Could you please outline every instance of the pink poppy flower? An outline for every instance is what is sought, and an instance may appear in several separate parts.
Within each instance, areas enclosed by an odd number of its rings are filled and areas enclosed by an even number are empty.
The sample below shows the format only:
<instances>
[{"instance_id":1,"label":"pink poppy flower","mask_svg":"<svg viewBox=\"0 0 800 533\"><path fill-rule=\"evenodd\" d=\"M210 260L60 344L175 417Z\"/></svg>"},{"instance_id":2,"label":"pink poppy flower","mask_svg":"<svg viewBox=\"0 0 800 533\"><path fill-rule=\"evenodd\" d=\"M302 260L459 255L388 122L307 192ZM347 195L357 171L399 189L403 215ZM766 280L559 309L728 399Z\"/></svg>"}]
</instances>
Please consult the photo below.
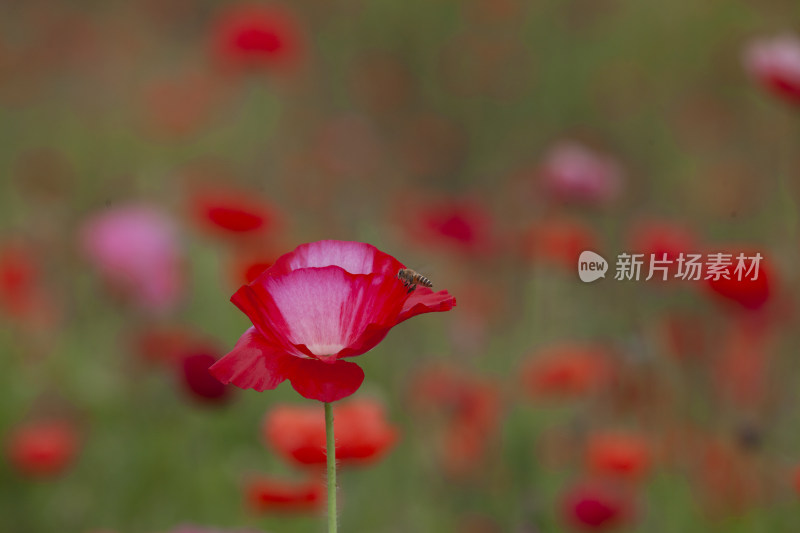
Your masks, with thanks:
<instances>
[{"instance_id":1,"label":"pink poppy flower","mask_svg":"<svg viewBox=\"0 0 800 533\"><path fill-rule=\"evenodd\" d=\"M211 374L224 383L259 391L275 389L280 383L288 379L296 391L306 398L332 402L353 394L363 382L364 373L358 365L343 359L366 353L380 342L392 327L418 314L451 310L456 300L446 291L434 292L424 286L409 290L396 275L405 266L396 259L365 243L328 240L305 244L278 258L274 264L251 283L243 286L230 299L255 325L244 333L232 351L210 368Z\"/></svg>"},{"instance_id":2,"label":"pink poppy flower","mask_svg":"<svg viewBox=\"0 0 800 533\"><path fill-rule=\"evenodd\" d=\"M121 289L132 299L145 309L160 311L173 307L181 295L182 286L181 273L181 253L177 229L172 220L164 213L152 207L141 205L130 205L112 209L93 216L84 225L81 232L81 240L85 253L103 277L114 286Z\"/></svg>"},{"instance_id":3,"label":"pink poppy flower","mask_svg":"<svg viewBox=\"0 0 800 533\"><path fill-rule=\"evenodd\" d=\"M595 152L575 142L562 142L551 149L544 162L541 172L543 186L548 194L558 201L596 206L608 205L619 197L622 187L622 170L616 161L609 157Z\"/></svg>"},{"instance_id":4,"label":"pink poppy flower","mask_svg":"<svg viewBox=\"0 0 800 533\"><path fill-rule=\"evenodd\" d=\"M791 34L786 34L767 39L761 39L755 40L748 45L744 54L744 65L750 75L770 92L794 104L800 104L800 38Z\"/></svg>"}]
</instances>

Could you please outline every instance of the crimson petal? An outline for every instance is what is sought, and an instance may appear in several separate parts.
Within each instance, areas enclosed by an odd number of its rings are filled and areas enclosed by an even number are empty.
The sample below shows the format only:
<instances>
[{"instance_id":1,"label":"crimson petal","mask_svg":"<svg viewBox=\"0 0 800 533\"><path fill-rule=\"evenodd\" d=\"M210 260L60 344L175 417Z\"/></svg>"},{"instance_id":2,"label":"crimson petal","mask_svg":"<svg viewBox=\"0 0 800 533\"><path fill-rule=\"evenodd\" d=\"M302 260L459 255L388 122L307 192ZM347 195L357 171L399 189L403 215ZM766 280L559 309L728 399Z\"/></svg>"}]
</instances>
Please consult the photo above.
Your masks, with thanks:
<instances>
[{"instance_id":1,"label":"crimson petal","mask_svg":"<svg viewBox=\"0 0 800 533\"><path fill-rule=\"evenodd\" d=\"M232 384L243 389L250 388L260 392L266 390L273 390L288 377L287 372L289 364L294 357L277 350L257 331L255 327L251 327L244 333L235 346L233 350L218 361L209 368L209 373L224 384Z\"/></svg>"},{"instance_id":2,"label":"crimson petal","mask_svg":"<svg viewBox=\"0 0 800 533\"><path fill-rule=\"evenodd\" d=\"M313 359L304 359L292 357L287 370L288 377L294 389L303 397L324 402L333 402L349 396L358 390L364 379L364 372L357 364L339 360L333 363L328 363Z\"/></svg>"},{"instance_id":3,"label":"crimson petal","mask_svg":"<svg viewBox=\"0 0 800 533\"><path fill-rule=\"evenodd\" d=\"M451 310L456 304L456 299L446 291L440 291L435 293L430 289L422 287L418 287L406 301L396 323L402 322L417 315L432 312L439 312Z\"/></svg>"},{"instance_id":4,"label":"crimson petal","mask_svg":"<svg viewBox=\"0 0 800 533\"><path fill-rule=\"evenodd\" d=\"M366 243L345 241L324 240L298 246L295 250L280 257L268 271L272 274L282 274L303 268L316 268L330 266L338 266L352 274L369 274L376 273L394 275L405 266L391 256Z\"/></svg>"}]
</instances>

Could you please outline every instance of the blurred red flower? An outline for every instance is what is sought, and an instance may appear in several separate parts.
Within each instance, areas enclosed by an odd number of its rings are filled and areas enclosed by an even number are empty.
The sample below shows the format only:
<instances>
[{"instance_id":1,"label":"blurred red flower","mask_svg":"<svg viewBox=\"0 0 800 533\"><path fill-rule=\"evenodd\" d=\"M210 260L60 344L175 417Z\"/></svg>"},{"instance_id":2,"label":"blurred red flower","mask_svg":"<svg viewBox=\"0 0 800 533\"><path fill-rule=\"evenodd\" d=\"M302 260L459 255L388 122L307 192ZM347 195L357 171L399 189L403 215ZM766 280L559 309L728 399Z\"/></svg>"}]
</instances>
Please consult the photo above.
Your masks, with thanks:
<instances>
[{"instance_id":1,"label":"blurred red flower","mask_svg":"<svg viewBox=\"0 0 800 533\"><path fill-rule=\"evenodd\" d=\"M633 517L634 505L633 498L616 486L595 480L590 480L578 484L568 489L562 497L562 511L566 521L575 528L587 531L604 531L616 528L630 521Z\"/></svg>"},{"instance_id":2,"label":"blurred red flower","mask_svg":"<svg viewBox=\"0 0 800 533\"><path fill-rule=\"evenodd\" d=\"M190 525L183 525L169 531L169 533L261 533L257 530L251 529L235 529L237 530L213 528ZM113 533L108 531L98 531L93 533Z\"/></svg>"},{"instance_id":3,"label":"blurred red flower","mask_svg":"<svg viewBox=\"0 0 800 533\"><path fill-rule=\"evenodd\" d=\"M263 476L248 479L245 486L245 497L249 508L256 512L309 512L318 510L322 507L325 488L322 480L312 479L303 482L291 481Z\"/></svg>"},{"instance_id":4,"label":"blurred red flower","mask_svg":"<svg viewBox=\"0 0 800 533\"><path fill-rule=\"evenodd\" d=\"M10 243L0 247L0 311L4 314L22 321L41 325L49 321L54 311L53 307L42 284L40 269L34 253L31 249L21 244Z\"/></svg>"},{"instance_id":5,"label":"blurred red flower","mask_svg":"<svg viewBox=\"0 0 800 533\"><path fill-rule=\"evenodd\" d=\"M774 37L754 40L747 45L744 55L744 65L749 74L759 83L769 91L789 102L800 105L800 38L792 34L785 34Z\"/></svg>"},{"instance_id":6,"label":"blurred red flower","mask_svg":"<svg viewBox=\"0 0 800 533\"><path fill-rule=\"evenodd\" d=\"M598 238L593 229L587 224L577 219L569 218L555 218L538 223L529 230L523 238L523 246L525 254L532 260L554 264L564 268L570 273L574 273L581 253L586 250L593 250L597 249Z\"/></svg>"},{"instance_id":7,"label":"blurred red flower","mask_svg":"<svg viewBox=\"0 0 800 533\"><path fill-rule=\"evenodd\" d=\"M145 88L142 96L144 105L143 113L148 127L157 135L169 138L178 138L195 134L208 123L214 108L222 99L223 87L219 82L205 73L197 72L186 72L166 78L153 79Z\"/></svg>"},{"instance_id":8,"label":"blurred red flower","mask_svg":"<svg viewBox=\"0 0 800 533\"><path fill-rule=\"evenodd\" d=\"M11 463L20 473L33 477L48 477L60 474L72 463L78 451L79 441L78 430L70 423L63 420L41 420L24 424L14 429L7 438L6 449L8 458Z\"/></svg>"},{"instance_id":9,"label":"blurred red flower","mask_svg":"<svg viewBox=\"0 0 800 533\"><path fill-rule=\"evenodd\" d=\"M287 71L297 66L304 56L305 40L299 23L290 11L280 6L261 6L253 4L244 4L229 7L221 13L215 24L213 35L213 55L223 68L238 70L252 70Z\"/></svg>"},{"instance_id":10,"label":"blurred red flower","mask_svg":"<svg viewBox=\"0 0 800 533\"><path fill-rule=\"evenodd\" d=\"M635 433L611 432L601 432L590 436L587 444L586 455L586 460L589 471L595 475L637 481L645 477L649 473L652 457L648 441L643 437Z\"/></svg>"},{"instance_id":11,"label":"blurred red flower","mask_svg":"<svg viewBox=\"0 0 800 533\"><path fill-rule=\"evenodd\" d=\"M696 249L696 240L692 232L681 225L667 221L644 220L636 222L629 236L630 249L632 253L644 253L647 261L651 255L660 261L666 254L666 259L674 262L681 253L686 254ZM670 269L669 280L675 273L677 268L673 265ZM657 272L652 279L661 279Z\"/></svg>"},{"instance_id":12,"label":"blurred red flower","mask_svg":"<svg viewBox=\"0 0 800 533\"><path fill-rule=\"evenodd\" d=\"M367 399L356 399L338 404L333 408L336 426L336 459L338 463L346 464L369 463L382 458L394 444L398 437L397 429L389 425L386 419L383 406L375 400ZM265 439L280 455L289 460L304 465L325 465L327 461L325 423L324 415L316 406L278 405L271 409L265 419L263 428Z\"/></svg>"},{"instance_id":13,"label":"blurred red flower","mask_svg":"<svg viewBox=\"0 0 800 533\"><path fill-rule=\"evenodd\" d=\"M413 407L423 416L441 417L443 421L439 425L438 436L440 443L439 453L445 470L451 475L464 476L480 468L481 464L499 424L502 408L500 392L495 383L485 378L468 374L458 369L442 366L436 366L424 369L414 377L411 385L410 398Z\"/></svg>"},{"instance_id":14,"label":"blurred red flower","mask_svg":"<svg viewBox=\"0 0 800 533\"><path fill-rule=\"evenodd\" d=\"M498 245L494 231L494 220L492 214L477 202L465 199L445 199L420 206L419 199L415 197L401 203L403 226L410 241L431 248L469 255L482 255L495 251Z\"/></svg>"},{"instance_id":15,"label":"blurred red flower","mask_svg":"<svg viewBox=\"0 0 800 533\"><path fill-rule=\"evenodd\" d=\"M737 250L736 253L726 252L731 254L731 265L726 268L726 274L718 279L712 278L705 281L707 285L715 295L720 296L722 301L733 304L736 308L754 311L761 310L770 299L771 294L774 290L774 275L769 263L763 256L759 263L756 279L752 279L756 272L749 274L745 271L740 280L735 272L738 263L737 258L739 254L744 254L745 258L753 257L758 253L744 250Z\"/></svg>"},{"instance_id":16,"label":"blurred red flower","mask_svg":"<svg viewBox=\"0 0 800 533\"><path fill-rule=\"evenodd\" d=\"M712 371L717 389L725 399L729 400L739 408L764 405L770 391L770 367L772 351L772 333L767 325L757 321L736 320L729 324L717 348L718 352Z\"/></svg>"},{"instance_id":17,"label":"blurred red flower","mask_svg":"<svg viewBox=\"0 0 800 533\"><path fill-rule=\"evenodd\" d=\"M235 250L231 261L230 276L236 286L252 282L262 273L274 264L275 261L280 254L274 253L270 253L262 244L256 249L250 249L246 247Z\"/></svg>"},{"instance_id":18,"label":"blurred red flower","mask_svg":"<svg viewBox=\"0 0 800 533\"><path fill-rule=\"evenodd\" d=\"M229 386L223 384L212 376L209 372L209 367L216 362L217 357L208 353L190 353L183 357L180 365L182 381L187 391L195 398L203 402L215 404L223 403L229 400L233 391Z\"/></svg>"},{"instance_id":19,"label":"blurred red flower","mask_svg":"<svg viewBox=\"0 0 800 533\"><path fill-rule=\"evenodd\" d=\"M748 457L729 443L711 435L703 435L693 445L691 452L694 459L691 472L698 498L704 505L707 512L714 516L737 515L749 510L764 497L764 485L761 470L762 466L752 462Z\"/></svg>"},{"instance_id":20,"label":"blurred red flower","mask_svg":"<svg viewBox=\"0 0 800 533\"><path fill-rule=\"evenodd\" d=\"M182 273L182 254L177 227L168 215L153 207L142 205L127 205L106 210L90 217L83 225L81 232L81 243L88 258L103 277L115 287L124 291L126 296L147 310L161 311L174 307L181 295L183 286Z\"/></svg>"},{"instance_id":21,"label":"blurred red flower","mask_svg":"<svg viewBox=\"0 0 800 533\"><path fill-rule=\"evenodd\" d=\"M415 177L424 178L434 178L455 173L466 157L468 144L468 138L465 134L461 125L443 116L422 113L408 117L400 128L400 137L396 145L398 152L398 159L405 173Z\"/></svg>"},{"instance_id":22,"label":"blurred red flower","mask_svg":"<svg viewBox=\"0 0 800 533\"><path fill-rule=\"evenodd\" d=\"M556 201L597 206L607 205L617 199L621 194L623 177L622 169L616 161L608 156L602 155L575 142L565 141L554 146L547 154L540 170L542 183L547 194Z\"/></svg>"},{"instance_id":23,"label":"blurred red flower","mask_svg":"<svg viewBox=\"0 0 800 533\"><path fill-rule=\"evenodd\" d=\"M800 466L795 466L791 471L791 480L792 486L797 495L800 496Z\"/></svg>"},{"instance_id":24,"label":"blurred red flower","mask_svg":"<svg viewBox=\"0 0 800 533\"><path fill-rule=\"evenodd\" d=\"M243 235L260 234L273 229L278 222L279 216L277 210L253 191L238 190L230 188L203 186L190 193L190 203L192 212L199 225L208 230L226 235Z\"/></svg>"},{"instance_id":25,"label":"blurred red flower","mask_svg":"<svg viewBox=\"0 0 800 533\"><path fill-rule=\"evenodd\" d=\"M709 343L707 328L700 316L694 315L673 314L665 316L661 319L658 327L665 346L669 354L680 360L687 360L700 357L706 354Z\"/></svg>"},{"instance_id":26,"label":"blurred red flower","mask_svg":"<svg viewBox=\"0 0 800 533\"><path fill-rule=\"evenodd\" d=\"M364 179L368 179L376 173L383 155L383 148L379 133L373 124L364 116L356 114L347 114L330 118L321 124L313 148L313 155L320 168L331 176Z\"/></svg>"},{"instance_id":27,"label":"blurred red flower","mask_svg":"<svg viewBox=\"0 0 800 533\"><path fill-rule=\"evenodd\" d=\"M600 346L589 344L565 343L543 348L524 363L521 369L521 379L528 392L535 397L547 397L570 398L579 397L598 390L613 378L613 369L610 356L607 350Z\"/></svg>"},{"instance_id":28,"label":"blurred red flower","mask_svg":"<svg viewBox=\"0 0 800 533\"><path fill-rule=\"evenodd\" d=\"M171 364L178 362L184 355L194 352L202 352L208 350L215 345L212 341L189 327L176 325L150 325L130 334L130 341L133 353L143 360L154 364L165 363Z\"/></svg>"},{"instance_id":29,"label":"blurred red flower","mask_svg":"<svg viewBox=\"0 0 800 533\"><path fill-rule=\"evenodd\" d=\"M254 326L247 330L232 351L211 367L211 373L222 382L260 391L275 388L288 378L296 391L307 398L331 403L352 394L361 386L364 376L360 366L342 359L363 354L378 344L394 326L418 314L451 310L455 305L455 299L445 291L436 292L420 286L411 292L396 276L405 265L365 242L320 241L303 245L282 256L253 282L240 288L230 300L252 320Z\"/></svg>"}]
</instances>

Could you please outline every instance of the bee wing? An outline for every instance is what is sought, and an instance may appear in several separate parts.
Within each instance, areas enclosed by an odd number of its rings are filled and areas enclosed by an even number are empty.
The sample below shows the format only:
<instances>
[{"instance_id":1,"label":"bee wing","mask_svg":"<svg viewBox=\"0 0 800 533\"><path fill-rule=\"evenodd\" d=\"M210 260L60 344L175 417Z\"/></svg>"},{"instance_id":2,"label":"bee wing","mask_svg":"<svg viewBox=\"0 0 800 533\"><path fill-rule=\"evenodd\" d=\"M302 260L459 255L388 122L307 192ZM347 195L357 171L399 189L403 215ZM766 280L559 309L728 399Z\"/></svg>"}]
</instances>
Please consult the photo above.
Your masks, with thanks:
<instances>
[{"instance_id":1,"label":"bee wing","mask_svg":"<svg viewBox=\"0 0 800 533\"><path fill-rule=\"evenodd\" d=\"M435 284L434 277L435 279L435 268L430 263L427 263L420 265L420 268L413 268L419 275L424 277L428 279L432 284Z\"/></svg>"}]
</instances>

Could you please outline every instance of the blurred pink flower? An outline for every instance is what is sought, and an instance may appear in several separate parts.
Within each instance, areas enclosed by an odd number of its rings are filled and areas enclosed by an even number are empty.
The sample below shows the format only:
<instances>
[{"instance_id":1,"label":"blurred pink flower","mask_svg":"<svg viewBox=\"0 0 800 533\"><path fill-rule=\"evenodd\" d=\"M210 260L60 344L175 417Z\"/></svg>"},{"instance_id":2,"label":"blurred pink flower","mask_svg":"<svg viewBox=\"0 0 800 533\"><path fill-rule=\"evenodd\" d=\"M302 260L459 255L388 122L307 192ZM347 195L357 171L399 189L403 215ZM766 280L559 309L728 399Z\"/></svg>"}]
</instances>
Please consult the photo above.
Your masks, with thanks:
<instances>
[{"instance_id":1,"label":"blurred pink flower","mask_svg":"<svg viewBox=\"0 0 800 533\"><path fill-rule=\"evenodd\" d=\"M744 66L751 76L769 91L778 96L792 103L800 104L800 38L792 34L783 34L770 38L756 39L748 44L744 53Z\"/></svg>"},{"instance_id":2,"label":"blurred pink flower","mask_svg":"<svg viewBox=\"0 0 800 533\"><path fill-rule=\"evenodd\" d=\"M103 277L116 288L120 289L143 308L156 311L166 310L174 306L181 294L182 283L180 270L181 254L177 228L166 214L154 208L143 205L129 205L115 208L93 216L84 223L80 235L82 247L88 258Z\"/></svg>"},{"instance_id":3,"label":"blurred pink flower","mask_svg":"<svg viewBox=\"0 0 800 533\"><path fill-rule=\"evenodd\" d=\"M541 179L545 190L554 200L596 206L609 204L618 198L621 192L623 176L621 168L615 160L610 157L598 153L576 142L566 140L556 145L549 151L541 168Z\"/></svg>"}]
</instances>

